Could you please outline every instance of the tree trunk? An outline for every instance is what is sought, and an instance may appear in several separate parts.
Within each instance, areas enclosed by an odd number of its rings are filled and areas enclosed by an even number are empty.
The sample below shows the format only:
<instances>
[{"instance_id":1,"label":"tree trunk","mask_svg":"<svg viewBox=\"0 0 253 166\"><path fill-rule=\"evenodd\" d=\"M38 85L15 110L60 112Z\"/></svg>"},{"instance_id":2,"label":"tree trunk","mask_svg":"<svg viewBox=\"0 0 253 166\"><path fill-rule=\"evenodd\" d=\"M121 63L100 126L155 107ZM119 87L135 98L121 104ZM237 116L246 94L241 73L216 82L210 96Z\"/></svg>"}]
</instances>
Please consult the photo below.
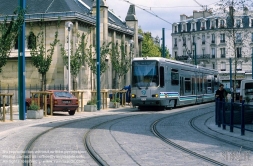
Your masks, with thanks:
<instances>
[{"instance_id":1,"label":"tree trunk","mask_svg":"<svg viewBox=\"0 0 253 166\"><path fill-rule=\"evenodd\" d=\"M76 77L73 77L73 90L76 91L77 89L77 82Z\"/></svg>"},{"instance_id":2,"label":"tree trunk","mask_svg":"<svg viewBox=\"0 0 253 166\"><path fill-rule=\"evenodd\" d=\"M41 91L45 91L46 89L46 74L42 74L41 88Z\"/></svg>"}]
</instances>

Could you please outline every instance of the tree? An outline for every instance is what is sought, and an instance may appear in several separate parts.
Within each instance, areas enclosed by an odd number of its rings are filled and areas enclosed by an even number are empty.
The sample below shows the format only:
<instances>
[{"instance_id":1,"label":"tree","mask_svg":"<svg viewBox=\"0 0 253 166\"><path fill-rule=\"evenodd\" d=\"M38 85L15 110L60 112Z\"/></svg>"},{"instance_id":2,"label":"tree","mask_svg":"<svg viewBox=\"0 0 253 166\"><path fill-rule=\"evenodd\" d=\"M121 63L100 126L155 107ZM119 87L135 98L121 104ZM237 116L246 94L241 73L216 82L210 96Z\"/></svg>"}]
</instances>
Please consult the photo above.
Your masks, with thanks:
<instances>
[{"instance_id":1,"label":"tree","mask_svg":"<svg viewBox=\"0 0 253 166\"><path fill-rule=\"evenodd\" d=\"M42 26L46 23L42 20L41 19L40 26L41 28L39 33L38 33L36 37L32 37L32 40L31 45L32 43L31 49L31 53L30 51L32 63L38 70L38 71L42 76L41 89L42 91L46 90L46 74L48 71L52 61L52 55L53 57L55 47L58 42L58 30L55 33L54 39L52 43L50 43L50 47L47 51L46 49L45 42L45 36ZM59 21L57 24L57 30L59 25ZM35 33L31 31L30 33Z\"/></svg>"},{"instance_id":2,"label":"tree","mask_svg":"<svg viewBox=\"0 0 253 166\"><path fill-rule=\"evenodd\" d=\"M16 41L18 35L20 31L20 28L24 21L24 15L25 11L19 9L14 12L15 16L11 16L10 20L8 16L6 16L6 17L2 23L0 23L0 74L2 71L2 67L6 65L8 57L9 57L11 50L13 47Z\"/></svg>"},{"instance_id":3,"label":"tree","mask_svg":"<svg viewBox=\"0 0 253 166\"><path fill-rule=\"evenodd\" d=\"M118 87L120 90L120 85L121 77L125 75L126 75L129 70L131 66L131 56L127 57L125 50L124 42L123 44L122 42L120 46L119 47L118 43L112 43L111 54L110 52L111 57L111 61L113 69L116 72L118 79L116 79L117 81Z\"/></svg>"},{"instance_id":4,"label":"tree","mask_svg":"<svg viewBox=\"0 0 253 166\"><path fill-rule=\"evenodd\" d=\"M222 42L224 42L226 47L222 48L221 49L221 55L222 53L227 56L225 57L229 56L232 58L232 62L234 71L233 76L233 85L229 85L234 88L233 89L234 95L236 94L237 80L236 81L238 67L238 63L247 62L248 60L247 55L249 55L250 50L248 46L251 38L249 38L249 30L247 30L248 25L246 23L245 19L243 19L247 14L246 10L248 10L245 6L250 7L251 5L251 0L220 0L218 4L217 3L218 9L217 15L219 15L221 21L220 21L218 25L219 27L220 37Z\"/></svg>"},{"instance_id":5,"label":"tree","mask_svg":"<svg viewBox=\"0 0 253 166\"><path fill-rule=\"evenodd\" d=\"M81 38L79 34L77 34L77 40L79 40L75 52L73 50L73 42L71 42L72 47L71 51L70 62L70 72L73 77L73 90L76 90L77 88L77 79L76 81L77 76L80 71L80 69L83 64L85 60L86 54L85 50L86 48L87 42L85 42L85 39L86 37L84 33L81 36ZM60 44L61 49L61 53L63 60L64 65L69 69L68 64L68 56L67 52L63 46L64 45Z\"/></svg>"},{"instance_id":6,"label":"tree","mask_svg":"<svg viewBox=\"0 0 253 166\"><path fill-rule=\"evenodd\" d=\"M86 53L85 61L89 67L93 74L97 75L97 66L96 57L96 51L92 51L96 49L91 45L90 44L89 48L85 49ZM106 60L108 54L110 50L110 43L106 44L106 42L104 42L100 48L100 76L107 70L108 66Z\"/></svg>"}]
</instances>

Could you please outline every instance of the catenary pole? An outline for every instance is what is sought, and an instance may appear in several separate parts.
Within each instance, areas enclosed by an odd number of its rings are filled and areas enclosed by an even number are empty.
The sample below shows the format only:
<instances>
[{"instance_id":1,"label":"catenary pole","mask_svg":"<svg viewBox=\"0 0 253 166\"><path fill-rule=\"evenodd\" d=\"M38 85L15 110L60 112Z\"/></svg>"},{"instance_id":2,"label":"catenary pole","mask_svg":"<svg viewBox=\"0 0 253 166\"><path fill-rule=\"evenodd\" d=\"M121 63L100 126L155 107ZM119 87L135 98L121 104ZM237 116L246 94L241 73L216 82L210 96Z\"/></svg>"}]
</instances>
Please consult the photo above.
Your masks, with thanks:
<instances>
[{"instance_id":1,"label":"catenary pole","mask_svg":"<svg viewBox=\"0 0 253 166\"><path fill-rule=\"evenodd\" d=\"M97 110L100 110L101 101L100 90L100 0L97 0L96 9L96 47L97 59L96 57L97 61Z\"/></svg>"},{"instance_id":2,"label":"catenary pole","mask_svg":"<svg viewBox=\"0 0 253 166\"><path fill-rule=\"evenodd\" d=\"M21 29L18 39L18 94L19 112L19 120L25 120L26 118L25 114L26 110L25 99L26 98L25 91L26 93L25 86L25 12L23 16L24 18L24 22L22 26L20 27ZM26 0L19 0L19 4L20 10L25 10L26 2Z\"/></svg>"}]
</instances>

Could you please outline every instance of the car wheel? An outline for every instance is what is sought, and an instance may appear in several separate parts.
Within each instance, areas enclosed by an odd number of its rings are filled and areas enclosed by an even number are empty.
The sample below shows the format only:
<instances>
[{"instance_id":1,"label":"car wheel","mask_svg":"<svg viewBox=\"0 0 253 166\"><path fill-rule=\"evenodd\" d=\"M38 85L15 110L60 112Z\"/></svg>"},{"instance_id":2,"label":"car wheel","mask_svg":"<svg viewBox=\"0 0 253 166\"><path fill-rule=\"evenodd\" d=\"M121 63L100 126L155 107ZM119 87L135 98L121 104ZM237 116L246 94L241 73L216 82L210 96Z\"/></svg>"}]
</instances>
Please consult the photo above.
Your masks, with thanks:
<instances>
[{"instance_id":1,"label":"car wheel","mask_svg":"<svg viewBox=\"0 0 253 166\"><path fill-rule=\"evenodd\" d=\"M75 113L75 111L69 111L69 115L74 115Z\"/></svg>"},{"instance_id":2,"label":"car wheel","mask_svg":"<svg viewBox=\"0 0 253 166\"><path fill-rule=\"evenodd\" d=\"M51 107L49 105L47 108L47 115L51 115Z\"/></svg>"}]
</instances>

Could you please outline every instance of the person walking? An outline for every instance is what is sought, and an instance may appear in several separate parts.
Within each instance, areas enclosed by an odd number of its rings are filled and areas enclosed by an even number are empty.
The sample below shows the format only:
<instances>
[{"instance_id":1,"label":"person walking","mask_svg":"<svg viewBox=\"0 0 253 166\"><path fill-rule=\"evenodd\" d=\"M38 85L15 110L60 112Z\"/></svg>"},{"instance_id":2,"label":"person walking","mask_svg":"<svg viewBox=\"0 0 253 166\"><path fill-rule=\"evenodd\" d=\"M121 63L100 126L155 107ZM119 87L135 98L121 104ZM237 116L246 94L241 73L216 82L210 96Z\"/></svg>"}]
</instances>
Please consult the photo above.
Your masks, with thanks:
<instances>
[{"instance_id":1,"label":"person walking","mask_svg":"<svg viewBox=\"0 0 253 166\"><path fill-rule=\"evenodd\" d=\"M223 99L227 100L227 92L224 88L224 85L222 84L220 84L219 88L216 92L215 97L220 99L221 102Z\"/></svg>"}]
</instances>

